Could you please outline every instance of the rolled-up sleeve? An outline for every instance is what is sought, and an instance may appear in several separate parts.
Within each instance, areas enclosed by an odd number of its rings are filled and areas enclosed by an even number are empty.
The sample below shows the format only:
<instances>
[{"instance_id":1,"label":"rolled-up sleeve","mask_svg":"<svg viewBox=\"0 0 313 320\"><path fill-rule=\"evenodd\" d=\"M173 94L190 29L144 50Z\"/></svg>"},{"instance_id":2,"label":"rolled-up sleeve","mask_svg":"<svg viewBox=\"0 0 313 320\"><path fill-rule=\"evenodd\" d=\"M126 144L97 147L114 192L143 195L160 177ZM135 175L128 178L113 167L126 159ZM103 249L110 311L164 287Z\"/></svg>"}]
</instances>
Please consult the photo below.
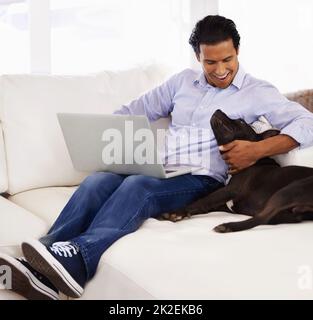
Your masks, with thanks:
<instances>
[{"instance_id":1,"label":"rolled-up sleeve","mask_svg":"<svg viewBox=\"0 0 313 320\"><path fill-rule=\"evenodd\" d=\"M134 100L128 104L123 106L118 110L113 113L116 114L125 114L142 115L146 115L150 121L154 121L162 117L167 117L171 112L173 108L173 99L176 90L177 80L178 75L174 75L164 83Z\"/></svg>"},{"instance_id":2,"label":"rolled-up sleeve","mask_svg":"<svg viewBox=\"0 0 313 320\"><path fill-rule=\"evenodd\" d=\"M274 127L280 130L282 134L288 135L298 142L301 149L313 145L313 114L301 105L295 102L289 100L278 91L275 87L267 83L263 85L262 92L262 96L259 100L263 102L261 108L263 114Z\"/></svg>"}]
</instances>

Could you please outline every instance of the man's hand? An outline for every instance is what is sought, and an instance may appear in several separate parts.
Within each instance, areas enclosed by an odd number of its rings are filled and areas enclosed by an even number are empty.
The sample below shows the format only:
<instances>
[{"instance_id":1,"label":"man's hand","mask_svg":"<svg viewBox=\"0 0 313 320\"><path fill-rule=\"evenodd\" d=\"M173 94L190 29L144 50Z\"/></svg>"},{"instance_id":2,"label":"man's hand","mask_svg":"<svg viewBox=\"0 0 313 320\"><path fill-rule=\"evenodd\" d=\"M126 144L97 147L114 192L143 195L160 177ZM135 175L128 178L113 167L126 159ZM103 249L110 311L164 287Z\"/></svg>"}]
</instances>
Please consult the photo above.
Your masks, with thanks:
<instances>
[{"instance_id":1,"label":"man's hand","mask_svg":"<svg viewBox=\"0 0 313 320\"><path fill-rule=\"evenodd\" d=\"M232 175L237 173L242 170L248 167L253 165L259 158L259 152L256 142L247 141L243 140L235 140L230 143L219 147L219 148L222 153L222 157L229 166L228 173Z\"/></svg>"},{"instance_id":2,"label":"man's hand","mask_svg":"<svg viewBox=\"0 0 313 320\"><path fill-rule=\"evenodd\" d=\"M285 153L299 146L299 143L288 135L280 134L279 135L273 136L260 141L254 142L242 140L235 140L227 144L220 147L220 151L223 152L222 156L223 158L229 166L229 170L228 173L233 175L246 168L252 165L257 161L262 158Z\"/></svg>"}]
</instances>

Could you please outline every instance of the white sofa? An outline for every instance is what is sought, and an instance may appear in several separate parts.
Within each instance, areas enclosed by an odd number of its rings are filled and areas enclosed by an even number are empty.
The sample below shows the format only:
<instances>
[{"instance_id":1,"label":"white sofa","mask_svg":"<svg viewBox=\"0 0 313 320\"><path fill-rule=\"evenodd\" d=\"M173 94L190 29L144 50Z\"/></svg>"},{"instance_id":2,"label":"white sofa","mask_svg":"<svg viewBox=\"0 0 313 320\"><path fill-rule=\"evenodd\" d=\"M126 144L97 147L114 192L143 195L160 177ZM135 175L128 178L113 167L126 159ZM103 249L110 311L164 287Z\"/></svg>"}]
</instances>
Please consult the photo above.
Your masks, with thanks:
<instances>
[{"instance_id":1,"label":"white sofa","mask_svg":"<svg viewBox=\"0 0 313 320\"><path fill-rule=\"evenodd\" d=\"M95 277L89 282L81 299L311 299L313 295L312 281L313 259L311 248L313 242L312 221L298 224L271 226L260 226L252 230L228 234L219 234L212 231L213 227L220 223L245 219L244 215L232 215L222 212L199 215L177 223L148 219L138 231L122 238L111 246L103 255ZM154 66L119 72L106 72L82 76L53 76L5 75L0 78L0 194L0 251L15 255L21 255L19 247L24 239L44 235L86 174L73 170L56 116L56 112L111 113L125 103L164 80L167 74L164 70ZM292 152L279 160L285 165L293 163L313 166L313 149ZM10 291L0 289L0 299L23 299ZM167 118L155 122L154 127L167 127Z\"/></svg>"}]
</instances>

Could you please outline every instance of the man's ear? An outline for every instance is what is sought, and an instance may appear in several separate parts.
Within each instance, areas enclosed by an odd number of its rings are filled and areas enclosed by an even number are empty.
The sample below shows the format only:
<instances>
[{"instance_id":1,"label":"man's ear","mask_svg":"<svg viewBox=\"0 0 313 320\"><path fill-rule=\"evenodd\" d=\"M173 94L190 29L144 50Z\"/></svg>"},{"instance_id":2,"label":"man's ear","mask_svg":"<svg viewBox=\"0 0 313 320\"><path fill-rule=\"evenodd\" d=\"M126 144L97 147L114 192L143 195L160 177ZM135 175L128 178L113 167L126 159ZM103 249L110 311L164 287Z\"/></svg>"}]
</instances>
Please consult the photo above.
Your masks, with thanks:
<instances>
[{"instance_id":1,"label":"man's ear","mask_svg":"<svg viewBox=\"0 0 313 320\"><path fill-rule=\"evenodd\" d=\"M271 130L267 130L259 134L260 140L262 140L278 135L280 132L280 130L274 129L269 129Z\"/></svg>"}]
</instances>

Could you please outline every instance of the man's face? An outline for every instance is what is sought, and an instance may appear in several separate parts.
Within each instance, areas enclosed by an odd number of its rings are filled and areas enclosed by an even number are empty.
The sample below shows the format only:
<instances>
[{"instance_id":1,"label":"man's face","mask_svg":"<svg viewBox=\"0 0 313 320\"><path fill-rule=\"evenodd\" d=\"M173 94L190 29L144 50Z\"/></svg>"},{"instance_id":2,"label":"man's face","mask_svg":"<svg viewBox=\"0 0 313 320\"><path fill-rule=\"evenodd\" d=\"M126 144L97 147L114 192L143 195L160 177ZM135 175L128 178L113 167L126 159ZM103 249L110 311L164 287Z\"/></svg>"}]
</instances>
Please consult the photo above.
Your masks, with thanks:
<instances>
[{"instance_id":1,"label":"man's face","mask_svg":"<svg viewBox=\"0 0 313 320\"><path fill-rule=\"evenodd\" d=\"M200 53L196 55L199 62L201 63L207 82L213 86L224 89L228 87L232 82L238 70L239 63L238 62L238 50L234 49L232 38L214 45L200 44Z\"/></svg>"}]
</instances>

